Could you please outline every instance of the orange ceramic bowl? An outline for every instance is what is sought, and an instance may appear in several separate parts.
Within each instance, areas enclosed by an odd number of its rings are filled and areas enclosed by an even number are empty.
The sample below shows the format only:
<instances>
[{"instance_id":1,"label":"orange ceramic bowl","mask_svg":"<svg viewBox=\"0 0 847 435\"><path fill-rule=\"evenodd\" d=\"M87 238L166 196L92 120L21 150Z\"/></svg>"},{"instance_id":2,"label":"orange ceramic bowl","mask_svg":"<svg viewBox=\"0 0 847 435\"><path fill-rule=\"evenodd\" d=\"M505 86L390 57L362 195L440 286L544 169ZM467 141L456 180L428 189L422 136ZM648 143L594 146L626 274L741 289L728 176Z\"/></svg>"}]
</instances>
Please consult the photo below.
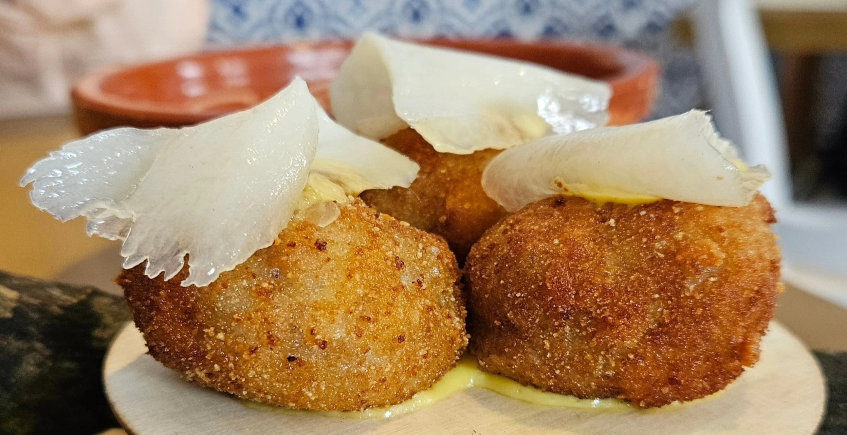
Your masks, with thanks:
<instances>
[{"instance_id":1,"label":"orange ceramic bowl","mask_svg":"<svg viewBox=\"0 0 847 435\"><path fill-rule=\"evenodd\" d=\"M302 76L321 103L328 106L328 86L353 45L349 40L272 46L248 49L204 53L165 61L98 72L84 77L73 87L72 96L78 128L83 135L117 126L152 127L164 126L173 127L189 125L257 104L288 84L295 75ZM657 62L645 54L611 46L557 42L524 42L497 40L428 40L421 42L528 61L608 82L614 91L610 104L610 123L618 125L639 121L649 113L655 96L659 70Z\"/></svg>"}]
</instances>

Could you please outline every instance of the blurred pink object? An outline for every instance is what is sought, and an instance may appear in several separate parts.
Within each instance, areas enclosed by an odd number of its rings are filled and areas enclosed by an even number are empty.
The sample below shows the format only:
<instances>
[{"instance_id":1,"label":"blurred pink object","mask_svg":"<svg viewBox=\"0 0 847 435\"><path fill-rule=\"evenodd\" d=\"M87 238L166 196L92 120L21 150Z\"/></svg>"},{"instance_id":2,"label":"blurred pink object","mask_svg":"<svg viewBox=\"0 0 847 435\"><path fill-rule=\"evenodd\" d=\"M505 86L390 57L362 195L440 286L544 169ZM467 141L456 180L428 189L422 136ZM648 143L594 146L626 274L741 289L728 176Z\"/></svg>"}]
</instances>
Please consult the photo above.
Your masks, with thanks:
<instances>
[{"instance_id":1,"label":"blurred pink object","mask_svg":"<svg viewBox=\"0 0 847 435\"><path fill-rule=\"evenodd\" d=\"M142 62L195 51L201 48L205 39L209 17L208 0L9 0L0 7L0 72L0 118L17 117L69 110L68 90L73 82L88 72L109 64Z\"/></svg>"}]
</instances>

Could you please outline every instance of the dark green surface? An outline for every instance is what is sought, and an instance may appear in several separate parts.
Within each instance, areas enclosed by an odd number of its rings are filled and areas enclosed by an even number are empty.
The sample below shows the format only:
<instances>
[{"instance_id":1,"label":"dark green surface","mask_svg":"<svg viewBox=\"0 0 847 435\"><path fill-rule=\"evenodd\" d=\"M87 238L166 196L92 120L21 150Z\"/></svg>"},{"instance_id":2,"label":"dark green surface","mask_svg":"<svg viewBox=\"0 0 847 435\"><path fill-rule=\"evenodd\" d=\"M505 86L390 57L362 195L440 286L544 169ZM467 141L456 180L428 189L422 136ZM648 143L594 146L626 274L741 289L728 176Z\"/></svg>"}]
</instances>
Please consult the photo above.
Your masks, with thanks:
<instances>
[{"instance_id":1,"label":"dark green surface","mask_svg":"<svg viewBox=\"0 0 847 435\"><path fill-rule=\"evenodd\" d=\"M825 377L827 380L827 407L825 417L818 431L824 434L847 434L847 353L842 352L838 353L834 353L814 352L824 372Z\"/></svg>"},{"instance_id":2,"label":"dark green surface","mask_svg":"<svg viewBox=\"0 0 847 435\"><path fill-rule=\"evenodd\" d=\"M0 377L0 433L18 434L37 433L94 433L118 425L104 396L101 378L102 361L110 340L129 317L129 311L122 298L106 294L92 287L78 287L17 277L0 272Z\"/></svg>"}]
</instances>

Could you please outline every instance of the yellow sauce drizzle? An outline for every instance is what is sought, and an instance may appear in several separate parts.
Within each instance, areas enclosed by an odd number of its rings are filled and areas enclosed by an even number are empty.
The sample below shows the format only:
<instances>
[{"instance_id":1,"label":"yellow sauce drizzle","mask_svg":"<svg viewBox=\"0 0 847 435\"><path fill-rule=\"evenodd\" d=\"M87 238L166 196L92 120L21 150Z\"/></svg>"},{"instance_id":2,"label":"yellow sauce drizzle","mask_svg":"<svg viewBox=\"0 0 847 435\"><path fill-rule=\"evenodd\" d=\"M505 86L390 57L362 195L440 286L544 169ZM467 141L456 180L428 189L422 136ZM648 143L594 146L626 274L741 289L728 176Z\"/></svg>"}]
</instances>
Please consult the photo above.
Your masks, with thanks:
<instances>
[{"instance_id":1,"label":"yellow sauce drizzle","mask_svg":"<svg viewBox=\"0 0 847 435\"><path fill-rule=\"evenodd\" d=\"M749 165L747 165L744 161L739 158L730 158L729 161L737 168L742 171L749 171L750 169Z\"/></svg>"},{"instance_id":2,"label":"yellow sauce drizzle","mask_svg":"<svg viewBox=\"0 0 847 435\"><path fill-rule=\"evenodd\" d=\"M571 196L578 196L590 201L600 204L609 203L616 203L628 205L640 205L655 202L661 200L661 198L645 196L631 195L616 193L604 193L596 191L595 192L570 195Z\"/></svg>"},{"instance_id":3,"label":"yellow sauce drizzle","mask_svg":"<svg viewBox=\"0 0 847 435\"><path fill-rule=\"evenodd\" d=\"M357 195L364 190L375 187L357 173L349 168L329 160L315 159L311 165L307 183L295 208L296 211L304 211L317 204L332 202L343 204L349 202L351 197Z\"/></svg>"},{"instance_id":4,"label":"yellow sauce drizzle","mask_svg":"<svg viewBox=\"0 0 847 435\"><path fill-rule=\"evenodd\" d=\"M307 184L302 193L295 210L299 212L307 210L314 205L333 201L342 204L348 202L348 195L343 187L321 174L317 173L310 173Z\"/></svg>"},{"instance_id":5,"label":"yellow sauce drizzle","mask_svg":"<svg viewBox=\"0 0 847 435\"><path fill-rule=\"evenodd\" d=\"M615 399L581 399L573 396L554 393L523 385L506 377L482 371L474 358L465 355L459 362L428 390L419 392L406 401L385 408L370 408L360 411L299 411L246 401L241 401L247 406L275 412L294 413L308 412L315 415L339 418L370 419L389 418L413 412L444 399L458 392L469 388L480 387L517 400L543 406L584 409L607 409L630 410L635 407L625 402Z\"/></svg>"},{"instance_id":6,"label":"yellow sauce drizzle","mask_svg":"<svg viewBox=\"0 0 847 435\"><path fill-rule=\"evenodd\" d=\"M585 184L568 184L557 178L554 182L555 186L560 189L563 195L581 197L590 201L598 203L617 203L629 205L637 205L651 203L662 199L654 196L640 194L636 194L616 189L604 187L584 185Z\"/></svg>"},{"instance_id":7,"label":"yellow sauce drizzle","mask_svg":"<svg viewBox=\"0 0 847 435\"><path fill-rule=\"evenodd\" d=\"M313 163L308 178L307 184L302 192L298 202L295 207L295 219L301 219L323 227L333 222L340 213L337 205L349 203L355 195L373 186L354 171L331 161L316 159Z\"/></svg>"}]
</instances>

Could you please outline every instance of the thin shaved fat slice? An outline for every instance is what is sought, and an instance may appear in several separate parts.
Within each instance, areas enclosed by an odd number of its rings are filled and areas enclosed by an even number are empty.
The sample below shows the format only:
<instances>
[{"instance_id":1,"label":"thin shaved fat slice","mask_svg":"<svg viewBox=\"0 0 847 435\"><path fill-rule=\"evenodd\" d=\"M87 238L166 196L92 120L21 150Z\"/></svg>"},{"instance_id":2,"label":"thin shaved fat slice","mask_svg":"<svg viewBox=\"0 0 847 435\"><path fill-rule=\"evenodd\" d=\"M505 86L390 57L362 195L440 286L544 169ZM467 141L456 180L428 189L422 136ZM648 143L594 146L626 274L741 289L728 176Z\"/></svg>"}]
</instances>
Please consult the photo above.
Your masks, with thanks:
<instances>
[{"instance_id":1,"label":"thin shaved fat slice","mask_svg":"<svg viewBox=\"0 0 847 435\"><path fill-rule=\"evenodd\" d=\"M482 185L487 194L509 211L517 210L527 204L554 195L565 194L626 203L646 202L661 198L717 206L742 206L748 204L758 189L771 176L763 166L749 167L740 160L736 149L726 140L719 137L706 112L696 111L644 123L618 127L605 127L564 135L549 136L503 152L490 162L482 175Z\"/></svg>"},{"instance_id":2,"label":"thin shaved fat slice","mask_svg":"<svg viewBox=\"0 0 847 435\"><path fill-rule=\"evenodd\" d=\"M398 185L409 186L418 168L403 155L356 136L335 124L322 112L302 80L297 77L288 87L258 106L189 128L145 130L122 128L105 131L71 143L30 167L20 185L34 184L30 196L33 204L63 221L79 216L87 217L87 233L124 241L121 254L125 259L123 266L127 269L147 261L145 275L153 278L163 273L167 280L179 273L188 254L189 274L181 285L205 286L250 257L256 250L269 246L297 210L306 189L314 195L309 215L316 215L323 224L334 220L332 207L320 207L321 192L328 189L338 190L334 198L347 199L349 184L361 189ZM357 172L368 158L380 165L393 165L391 170ZM311 169L316 156L321 158L317 174ZM308 183L319 178L321 182L316 189ZM341 179L342 185L332 183Z\"/></svg>"},{"instance_id":3,"label":"thin shaved fat slice","mask_svg":"<svg viewBox=\"0 0 847 435\"><path fill-rule=\"evenodd\" d=\"M466 154L488 148L505 149L551 133L566 133L604 125L608 118L607 109L611 91L606 84L529 63L397 41L372 33L366 33L357 43L341 67L339 75L331 87L331 101L334 114L339 123L360 134L378 140L409 126L418 132L439 152Z\"/></svg>"},{"instance_id":4,"label":"thin shaved fat slice","mask_svg":"<svg viewBox=\"0 0 847 435\"><path fill-rule=\"evenodd\" d=\"M416 177L420 166L402 154L377 142L353 134L345 128L337 124L318 106L319 144L311 170L321 174L344 187L348 194L355 195L367 189L386 189L396 186L409 187Z\"/></svg>"}]
</instances>

